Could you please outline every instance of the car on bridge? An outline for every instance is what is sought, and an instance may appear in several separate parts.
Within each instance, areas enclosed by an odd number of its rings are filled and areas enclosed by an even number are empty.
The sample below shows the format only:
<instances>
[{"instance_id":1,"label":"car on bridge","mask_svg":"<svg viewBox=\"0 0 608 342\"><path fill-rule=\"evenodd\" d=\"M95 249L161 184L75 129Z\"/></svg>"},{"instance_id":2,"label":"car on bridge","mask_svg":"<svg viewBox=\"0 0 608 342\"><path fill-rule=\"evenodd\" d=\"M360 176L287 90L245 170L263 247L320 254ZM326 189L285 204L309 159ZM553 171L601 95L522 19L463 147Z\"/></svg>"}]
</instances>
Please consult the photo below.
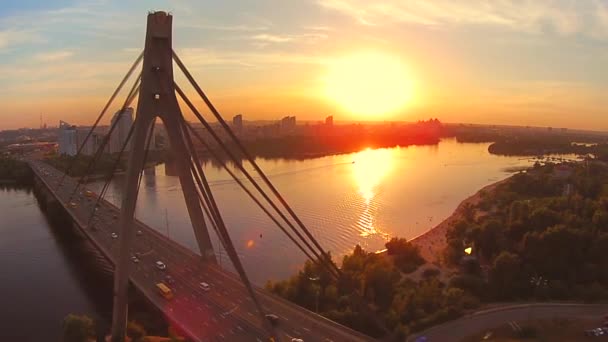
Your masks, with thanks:
<instances>
[{"instance_id":1,"label":"car on bridge","mask_svg":"<svg viewBox=\"0 0 608 342\"><path fill-rule=\"evenodd\" d=\"M169 300L173 298L173 294L172 290L163 283L161 282L162 283L157 283L156 286L159 292L165 299Z\"/></svg>"},{"instance_id":2,"label":"car on bridge","mask_svg":"<svg viewBox=\"0 0 608 342\"><path fill-rule=\"evenodd\" d=\"M266 314L265 317L271 324L276 326L279 322L279 317L277 315L273 314Z\"/></svg>"},{"instance_id":3,"label":"car on bridge","mask_svg":"<svg viewBox=\"0 0 608 342\"><path fill-rule=\"evenodd\" d=\"M200 282L199 285L200 288L204 290L203 291L207 292L211 290L211 288L209 284L205 282Z\"/></svg>"},{"instance_id":4,"label":"car on bridge","mask_svg":"<svg viewBox=\"0 0 608 342\"><path fill-rule=\"evenodd\" d=\"M157 260L155 264L157 268L161 270L165 270L166 269L166 265L162 262Z\"/></svg>"}]
</instances>

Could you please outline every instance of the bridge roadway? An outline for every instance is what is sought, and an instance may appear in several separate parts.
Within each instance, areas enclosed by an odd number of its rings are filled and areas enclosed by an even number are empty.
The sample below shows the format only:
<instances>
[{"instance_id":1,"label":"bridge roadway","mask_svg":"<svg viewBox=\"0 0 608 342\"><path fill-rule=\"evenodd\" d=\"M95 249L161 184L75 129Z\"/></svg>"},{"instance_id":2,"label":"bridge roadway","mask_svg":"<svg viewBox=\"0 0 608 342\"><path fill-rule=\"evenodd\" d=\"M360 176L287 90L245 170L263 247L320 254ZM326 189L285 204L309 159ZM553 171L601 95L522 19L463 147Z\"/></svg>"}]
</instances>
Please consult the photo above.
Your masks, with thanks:
<instances>
[{"instance_id":1,"label":"bridge roadway","mask_svg":"<svg viewBox=\"0 0 608 342\"><path fill-rule=\"evenodd\" d=\"M267 334L263 331L261 319L256 312L252 301L238 277L213 263L203 262L199 255L169 239L136 219L135 231L139 231L135 237L131 255L139 254L139 262L132 262L130 282L166 315L168 319L194 341L267 341ZM63 173L41 161L28 160L33 171L71 216L74 221L95 246L113 263L118 254L118 239L111 236L117 230L119 209L105 200L101 201L90 227L86 226L98 195L87 197L84 186L68 201L77 181L69 176L60 184ZM282 342L297 339L307 341L372 341L373 339L322 317L266 292L261 289L255 289L265 311L278 316L277 335ZM168 301L158 293L155 284L159 282L167 284L174 291L174 298ZM207 293L199 286L200 282L206 282L212 287ZM164 271L155 266L156 261L161 261L167 266ZM167 280L167 275L174 279L171 285Z\"/></svg>"}]
</instances>

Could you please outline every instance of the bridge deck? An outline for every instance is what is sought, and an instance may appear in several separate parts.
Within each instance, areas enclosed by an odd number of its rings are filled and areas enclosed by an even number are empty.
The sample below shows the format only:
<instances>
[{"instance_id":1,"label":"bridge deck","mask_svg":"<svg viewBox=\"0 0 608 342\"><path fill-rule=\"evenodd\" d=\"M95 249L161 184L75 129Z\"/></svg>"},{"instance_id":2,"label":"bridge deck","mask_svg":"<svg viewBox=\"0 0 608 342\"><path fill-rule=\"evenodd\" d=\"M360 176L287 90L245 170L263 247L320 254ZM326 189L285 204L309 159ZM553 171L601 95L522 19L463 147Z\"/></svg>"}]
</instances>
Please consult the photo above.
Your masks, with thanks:
<instances>
[{"instance_id":1,"label":"bridge deck","mask_svg":"<svg viewBox=\"0 0 608 342\"><path fill-rule=\"evenodd\" d=\"M212 263L203 262L199 255L169 239L136 219L136 229L142 232L136 235L131 252L140 254L139 262L132 264L130 280L133 285L166 315L171 322L179 327L194 341L264 341L266 335L252 301L238 277ZM59 185L63 173L40 161L30 160L30 165L35 173L53 195L63 206L83 232L102 253L113 263L118 254L118 239L111 237L112 233L117 233L119 209L105 200L101 203L89 228L87 224L96 200L95 196L87 197L82 188L71 200L74 204L67 203L77 181L68 177ZM297 338L307 341L371 341L372 339L257 288L260 300L266 312L274 313L281 318L277 327L279 338L288 341ZM159 282L163 282L171 287L174 293L173 300L166 300L158 294L155 284ZM199 285L200 281L210 284L212 290L205 292ZM155 261L161 261L167 266L164 271L155 266ZM166 280L167 274L175 280L171 285Z\"/></svg>"}]
</instances>

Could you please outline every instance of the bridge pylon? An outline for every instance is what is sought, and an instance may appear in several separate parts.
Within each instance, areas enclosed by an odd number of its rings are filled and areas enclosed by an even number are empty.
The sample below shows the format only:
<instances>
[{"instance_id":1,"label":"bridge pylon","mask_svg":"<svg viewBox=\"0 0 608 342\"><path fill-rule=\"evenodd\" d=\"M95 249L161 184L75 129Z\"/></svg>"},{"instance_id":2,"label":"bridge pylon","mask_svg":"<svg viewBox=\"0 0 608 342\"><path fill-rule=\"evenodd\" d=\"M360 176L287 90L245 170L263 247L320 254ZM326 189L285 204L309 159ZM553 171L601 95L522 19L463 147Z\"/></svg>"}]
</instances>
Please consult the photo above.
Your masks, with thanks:
<instances>
[{"instance_id":1,"label":"bridge pylon","mask_svg":"<svg viewBox=\"0 0 608 342\"><path fill-rule=\"evenodd\" d=\"M128 302L127 296L131 263L130 258L130 251L135 234L134 229L134 214L138 193L139 178L144 165L146 142L150 129L157 117L161 119L167 133L173 158L175 162L185 201L201 256L211 262L215 262L215 256L194 181L190 169L190 152L185 143L182 122L182 114L175 93L173 74L172 47L172 16L164 12L148 13L147 26L140 90L131 147L128 159L125 187L123 193L119 225L119 254L116 264L114 280L112 330L112 342L124 342L127 324Z\"/></svg>"}]
</instances>

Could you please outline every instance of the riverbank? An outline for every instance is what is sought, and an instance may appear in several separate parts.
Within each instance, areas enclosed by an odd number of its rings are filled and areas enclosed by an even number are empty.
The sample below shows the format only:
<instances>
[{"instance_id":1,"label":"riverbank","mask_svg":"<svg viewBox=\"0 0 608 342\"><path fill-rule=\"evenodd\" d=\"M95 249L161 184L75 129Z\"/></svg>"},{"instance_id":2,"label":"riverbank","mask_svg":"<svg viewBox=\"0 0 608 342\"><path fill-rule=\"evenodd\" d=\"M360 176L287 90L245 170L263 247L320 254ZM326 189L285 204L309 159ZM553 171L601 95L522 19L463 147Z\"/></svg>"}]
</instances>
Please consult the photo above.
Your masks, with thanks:
<instances>
[{"instance_id":1,"label":"riverbank","mask_svg":"<svg viewBox=\"0 0 608 342\"><path fill-rule=\"evenodd\" d=\"M419 247L421 256L429 263L440 265L442 257L447 244L446 234L452 225L464 218L466 207L471 206L475 207L479 202L484 194L494 191L496 187L512 178L510 176L502 180L488 185L482 188L472 195L462 201L457 207L451 215L433 228L409 241Z\"/></svg>"}]
</instances>

